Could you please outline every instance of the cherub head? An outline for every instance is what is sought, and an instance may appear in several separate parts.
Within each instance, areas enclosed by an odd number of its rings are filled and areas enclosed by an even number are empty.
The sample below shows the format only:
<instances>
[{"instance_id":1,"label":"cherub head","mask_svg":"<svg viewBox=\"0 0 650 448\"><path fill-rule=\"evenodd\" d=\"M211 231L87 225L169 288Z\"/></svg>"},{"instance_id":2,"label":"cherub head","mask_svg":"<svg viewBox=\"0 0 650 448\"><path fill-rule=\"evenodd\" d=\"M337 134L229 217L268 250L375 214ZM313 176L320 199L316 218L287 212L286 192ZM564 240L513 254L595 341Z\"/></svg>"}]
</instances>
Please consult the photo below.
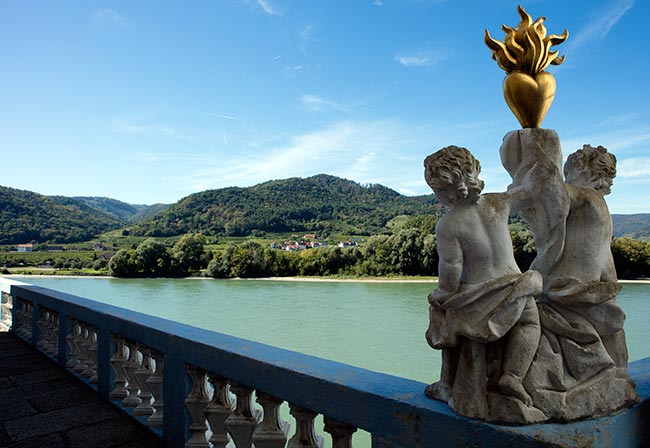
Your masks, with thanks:
<instances>
[{"instance_id":1,"label":"cherub head","mask_svg":"<svg viewBox=\"0 0 650 448\"><path fill-rule=\"evenodd\" d=\"M434 192L439 201L444 205L452 205L459 201L466 200L472 203L477 202L485 183L477 177L481 169L480 164L466 148L454 146L448 146L428 156L424 161L425 173L425 179Z\"/></svg>"},{"instance_id":2,"label":"cherub head","mask_svg":"<svg viewBox=\"0 0 650 448\"><path fill-rule=\"evenodd\" d=\"M610 193L613 179L616 175L616 157L610 153L602 145L595 148L589 145L584 145L583 148L569 155L564 166L564 171L566 182L573 185L591 187L605 195Z\"/></svg>"}]
</instances>

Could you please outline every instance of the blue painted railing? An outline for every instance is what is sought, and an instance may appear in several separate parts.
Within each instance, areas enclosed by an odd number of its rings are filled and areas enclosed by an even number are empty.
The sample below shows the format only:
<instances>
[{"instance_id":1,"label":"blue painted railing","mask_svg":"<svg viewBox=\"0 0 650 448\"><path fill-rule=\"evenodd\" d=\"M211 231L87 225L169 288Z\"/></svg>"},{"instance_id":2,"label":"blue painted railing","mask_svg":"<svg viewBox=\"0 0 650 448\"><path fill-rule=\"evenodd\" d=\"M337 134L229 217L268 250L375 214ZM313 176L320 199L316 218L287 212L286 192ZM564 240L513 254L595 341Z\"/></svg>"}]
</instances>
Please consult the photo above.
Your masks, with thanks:
<instances>
[{"instance_id":1,"label":"blue painted railing","mask_svg":"<svg viewBox=\"0 0 650 448\"><path fill-rule=\"evenodd\" d=\"M373 447L430 447L493 446L539 447L544 446L627 447L650 446L650 358L632 363L629 370L636 382L641 402L633 408L610 417L567 424L550 424L513 427L489 424L458 417L445 404L426 398L423 392L425 384L281 349L151 316L41 287L15 284L10 287L13 300L12 331L91 384L100 395L147 425L171 447L196 446L224 446L231 437L237 446L317 447L320 443L313 430L314 415L321 414L325 417L325 431L331 434L333 447L351 446L350 436L358 427L370 433ZM296 434L287 436L285 425L278 421L278 404L288 402L296 422ZM126 394L151 406L143 414L124 404ZM252 403L253 392L264 409L263 419ZM163 384L156 394L154 376ZM87 371L78 368L80 359ZM232 392L237 396L236 405L232 401Z\"/></svg>"}]
</instances>

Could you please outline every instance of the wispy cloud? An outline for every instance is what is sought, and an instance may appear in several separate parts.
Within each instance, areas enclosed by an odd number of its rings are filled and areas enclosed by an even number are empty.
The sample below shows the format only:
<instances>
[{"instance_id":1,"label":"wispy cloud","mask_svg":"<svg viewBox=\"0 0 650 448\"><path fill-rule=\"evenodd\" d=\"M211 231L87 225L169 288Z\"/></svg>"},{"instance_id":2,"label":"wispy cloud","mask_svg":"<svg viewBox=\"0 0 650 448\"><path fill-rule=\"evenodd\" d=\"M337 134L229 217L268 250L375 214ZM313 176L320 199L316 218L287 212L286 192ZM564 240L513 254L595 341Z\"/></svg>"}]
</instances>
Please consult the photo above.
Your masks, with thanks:
<instances>
[{"instance_id":1,"label":"wispy cloud","mask_svg":"<svg viewBox=\"0 0 650 448\"><path fill-rule=\"evenodd\" d=\"M439 148L444 146L441 142L448 140L460 130L456 125L465 130L478 124L459 123L449 126L441 125L436 127L416 125L392 119L368 121L340 121L312 131L293 136L277 138L273 143L267 142L258 149L258 145L248 145L208 163L202 162L193 168L183 170L188 174L179 181L195 188L220 188L230 186L249 186L272 179L292 177L305 177L321 173L331 174L363 183L379 183L407 194L424 194L431 193L423 178L422 162L432 144Z\"/></svg>"},{"instance_id":2,"label":"wispy cloud","mask_svg":"<svg viewBox=\"0 0 650 448\"><path fill-rule=\"evenodd\" d=\"M584 25L579 31L567 41L566 53L574 54L581 48L598 42L603 40L611 30L621 19L635 4L635 0L614 0L607 5L604 9L597 12L592 20Z\"/></svg>"},{"instance_id":3,"label":"wispy cloud","mask_svg":"<svg viewBox=\"0 0 650 448\"><path fill-rule=\"evenodd\" d=\"M135 135L158 138L168 138L189 141L194 141L201 138L209 138L206 132L200 130L174 126L170 125L156 124L149 123L144 120L134 120L123 118L116 118L103 123L103 127L109 131L120 134Z\"/></svg>"},{"instance_id":4,"label":"wispy cloud","mask_svg":"<svg viewBox=\"0 0 650 448\"><path fill-rule=\"evenodd\" d=\"M130 23L128 19L120 14L116 10L104 8L97 11L92 15L92 25L97 27L102 26L115 26L123 28L130 28Z\"/></svg>"},{"instance_id":5,"label":"wispy cloud","mask_svg":"<svg viewBox=\"0 0 650 448\"><path fill-rule=\"evenodd\" d=\"M378 174L381 170L377 169L378 164L386 163L388 158L396 157L408 134L399 123L389 120L370 122L341 122L330 125L322 129L292 137L286 142L253 154L248 151L243 151L227 160L221 160L219 164L210 168L202 168L191 174L187 180L198 186L209 184L214 188L236 185L242 186L251 185L274 178L298 176L303 177L321 173L328 173L358 181L374 183L382 180ZM398 169L399 164L393 161L394 166ZM302 163L294 163L298 159Z\"/></svg>"},{"instance_id":6,"label":"wispy cloud","mask_svg":"<svg viewBox=\"0 0 650 448\"><path fill-rule=\"evenodd\" d=\"M408 68L415 67L426 67L431 66L448 58L448 53L442 49L437 51L428 51L411 54L401 54L395 55L395 60L403 66Z\"/></svg>"},{"instance_id":7,"label":"wispy cloud","mask_svg":"<svg viewBox=\"0 0 650 448\"><path fill-rule=\"evenodd\" d=\"M384 4L382 0L373 0L373 3L371 3L375 6L384 6Z\"/></svg>"},{"instance_id":8,"label":"wispy cloud","mask_svg":"<svg viewBox=\"0 0 650 448\"><path fill-rule=\"evenodd\" d=\"M202 114L219 118L230 120L239 120L239 118L237 117L226 115L216 113L206 112L201 112Z\"/></svg>"},{"instance_id":9,"label":"wispy cloud","mask_svg":"<svg viewBox=\"0 0 650 448\"><path fill-rule=\"evenodd\" d=\"M650 157L635 157L618 161L617 166L617 177L622 178L643 178L647 181L650 176Z\"/></svg>"},{"instance_id":10,"label":"wispy cloud","mask_svg":"<svg viewBox=\"0 0 650 448\"><path fill-rule=\"evenodd\" d=\"M306 54L306 51L308 43L313 40L313 37L316 32L318 28L312 24L308 24L298 29L299 43L299 49L302 54Z\"/></svg>"},{"instance_id":11,"label":"wispy cloud","mask_svg":"<svg viewBox=\"0 0 650 448\"><path fill-rule=\"evenodd\" d=\"M585 143L594 146L600 145L604 146L618 157L627 155L631 155L644 151L650 144L650 128L645 126L620 128L618 126L615 131L606 132L598 131L584 132L580 135L571 136L563 140L562 144L565 155L582 148Z\"/></svg>"},{"instance_id":12,"label":"wispy cloud","mask_svg":"<svg viewBox=\"0 0 650 448\"><path fill-rule=\"evenodd\" d=\"M319 112L325 112L329 110L335 110L345 112L349 112L350 106L330 100L320 96L312 94L304 94L300 96L300 101L303 107L308 110Z\"/></svg>"},{"instance_id":13,"label":"wispy cloud","mask_svg":"<svg viewBox=\"0 0 650 448\"><path fill-rule=\"evenodd\" d=\"M277 9L269 0L244 0L244 4L254 8L263 12L269 15L282 15L282 12Z\"/></svg>"}]
</instances>

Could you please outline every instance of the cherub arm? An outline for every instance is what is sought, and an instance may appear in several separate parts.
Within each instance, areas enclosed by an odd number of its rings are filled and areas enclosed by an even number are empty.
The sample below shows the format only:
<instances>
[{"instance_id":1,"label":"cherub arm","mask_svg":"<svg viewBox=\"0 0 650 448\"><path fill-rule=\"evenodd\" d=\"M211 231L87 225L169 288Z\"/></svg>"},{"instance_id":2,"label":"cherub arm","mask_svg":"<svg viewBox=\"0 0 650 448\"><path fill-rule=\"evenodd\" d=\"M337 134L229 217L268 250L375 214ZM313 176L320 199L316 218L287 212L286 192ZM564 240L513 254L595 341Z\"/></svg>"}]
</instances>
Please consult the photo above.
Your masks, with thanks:
<instances>
[{"instance_id":1,"label":"cherub arm","mask_svg":"<svg viewBox=\"0 0 650 448\"><path fill-rule=\"evenodd\" d=\"M463 269L463 253L458 238L439 235L437 243L440 256L439 269L438 287L430 296L430 300L436 301L441 304L448 297L456 293L460 286L460 281Z\"/></svg>"},{"instance_id":2,"label":"cherub arm","mask_svg":"<svg viewBox=\"0 0 650 448\"><path fill-rule=\"evenodd\" d=\"M505 194L508 196L510 207L510 212L519 212L524 209L528 208L531 200L531 194L529 190L525 187L521 185L514 187L511 184L508 188Z\"/></svg>"}]
</instances>

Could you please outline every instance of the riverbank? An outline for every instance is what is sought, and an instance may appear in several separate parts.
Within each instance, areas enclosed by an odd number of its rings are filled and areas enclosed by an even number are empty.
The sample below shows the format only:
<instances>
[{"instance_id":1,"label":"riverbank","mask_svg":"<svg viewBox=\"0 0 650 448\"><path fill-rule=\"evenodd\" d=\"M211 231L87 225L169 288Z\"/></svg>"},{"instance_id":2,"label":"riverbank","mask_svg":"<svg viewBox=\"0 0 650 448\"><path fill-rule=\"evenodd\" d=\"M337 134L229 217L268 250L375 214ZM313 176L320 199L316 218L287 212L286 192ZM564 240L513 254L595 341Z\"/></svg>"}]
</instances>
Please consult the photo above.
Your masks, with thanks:
<instances>
[{"instance_id":1,"label":"riverbank","mask_svg":"<svg viewBox=\"0 0 650 448\"><path fill-rule=\"evenodd\" d=\"M369 283L423 283L438 282L438 277L334 277L275 277L253 278L240 278L220 279L218 280L237 281L264 281L287 282L346 282ZM57 275L45 274L6 274L0 276L11 279L16 278L26 279L27 278L80 278L111 279L116 278L105 275L65 275L61 274ZM650 279L623 279L618 282L625 284L650 284ZM197 277L191 277L177 278L180 280L217 280L210 277ZM165 277L163 278L150 278L151 280L162 279L170 279Z\"/></svg>"}]
</instances>

